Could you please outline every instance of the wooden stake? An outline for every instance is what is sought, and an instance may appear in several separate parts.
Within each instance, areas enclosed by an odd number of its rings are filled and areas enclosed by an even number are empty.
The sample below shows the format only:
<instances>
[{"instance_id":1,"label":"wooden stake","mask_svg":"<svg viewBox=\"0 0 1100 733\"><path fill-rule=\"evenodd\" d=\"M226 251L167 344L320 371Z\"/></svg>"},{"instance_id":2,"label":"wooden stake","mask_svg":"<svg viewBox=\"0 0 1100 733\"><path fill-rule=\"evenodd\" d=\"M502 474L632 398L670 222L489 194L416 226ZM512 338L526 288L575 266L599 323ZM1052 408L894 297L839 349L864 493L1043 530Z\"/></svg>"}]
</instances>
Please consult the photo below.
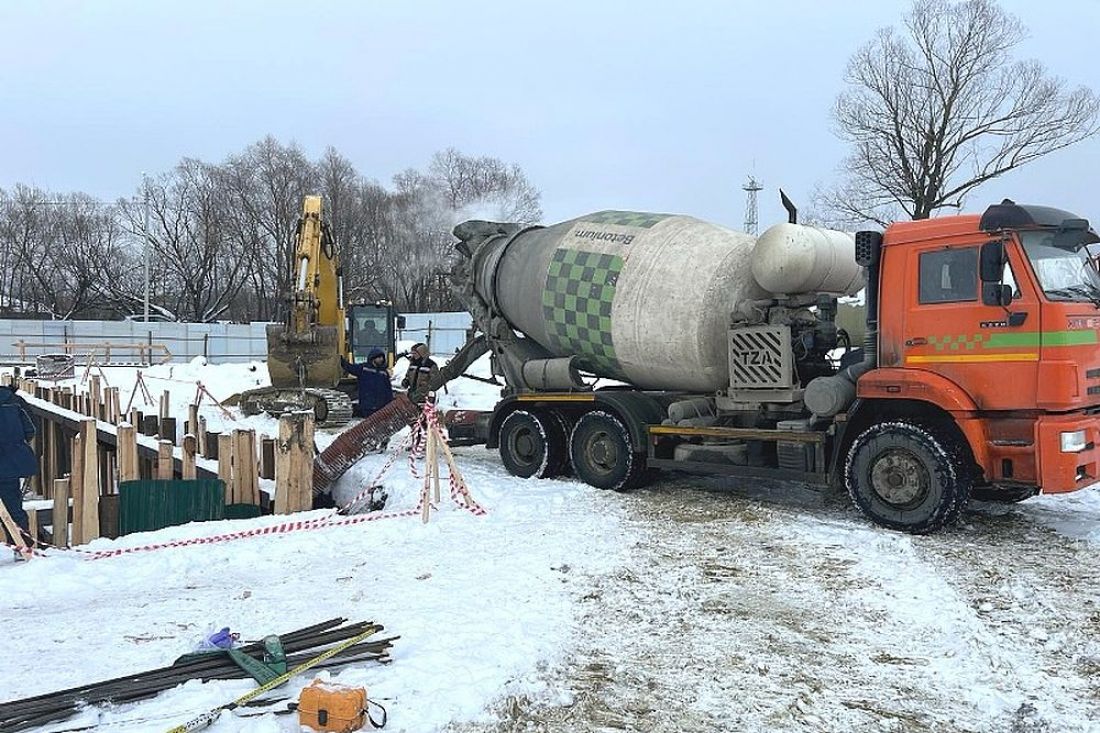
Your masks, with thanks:
<instances>
[{"instance_id":1,"label":"wooden stake","mask_svg":"<svg viewBox=\"0 0 1100 733\"><path fill-rule=\"evenodd\" d=\"M439 456L439 446L440 440L433 429L430 433L429 447L431 455L428 464L431 474L433 485L433 498L437 505L440 503Z\"/></svg>"},{"instance_id":2,"label":"wooden stake","mask_svg":"<svg viewBox=\"0 0 1100 733\"><path fill-rule=\"evenodd\" d=\"M79 431L71 440L71 471L68 488L72 499L72 527L71 540L73 545L80 544L80 539L83 535L83 517L84 471L84 462L85 454L82 435Z\"/></svg>"},{"instance_id":3,"label":"wooden stake","mask_svg":"<svg viewBox=\"0 0 1100 733\"><path fill-rule=\"evenodd\" d=\"M157 478L163 480L169 480L173 479L174 473L174 465L173 446L171 442L163 439L158 442Z\"/></svg>"},{"instance_id":4,"label":"wooden stake","mask_svg":"<svg viewBox=\"0 0 1100 733\"><path fill-rule=\"evenodd\" d=\"M193 480L197 478L196 459L197 441L195 435L189 433L183 437L182 448L182 478L185 480Z\"/></svg>"},{"instance_id":5,"label":"wooden stake","mask_svg":"<svg viewBox=\"0 0 1100 733\"><path fill-rule=\"evenodd\" d=\"M30 550L22 533L21 529L14 521L4 504L0 501L0 523L6 530L11 539L12 543L20 554L29 559L33 554Z\"/></svg>"},{"instance_id":6,"label":"wooden stake","mask_svg":"<svg viewBox=\"0 0 1100 733\"><path fill-rule=\"evenodd\" d=\"M138 480L140 477L138 461L138 453L135 426L125 424L119 426L117 430L117 446L119 481L127 481Z\"/></svg>"},{"instance_id":7,"label":"wooden stake","mask_svg":"<svg viewBox=\"0 0 1100 733\"><path fill-rule=\"evenodd\" d=\"M102 404L101 381L99 375L92 375L90 381L89 394L92 404L93 415L97 417Z\"/></svg>"},{"instance_id":8,"label":"wooden stake","mask_svg":"<svg viewBox=\"0 0 1100 733\"><path fill-rule=\"evenodd\" d=\"M259 470L260 478L265 479L275 479L275 440L264 435L260 435L260 459Z\"/></svg>"},{"instance_id":9,"label":"wooden stake","mask_svg":"<svg viewBox=\"0 0 1100 733\"><path fill-rule=\"evenodd\" d=\"M218 476L225 482L225 498L226 504L237 503L233 491L233 437L229 434L218 434L217 441Z\"/></svg>"},{"instance_id":10,"label":"wooden stake","mask_svg":"<svg viewBox=\"0 0 1100 733\"><path fill-rule=\"evenodd\" d=\"M100 494L98 455L98 440L95 420L88 419L82 422L80 428L84 453L83 466L84 474L83 483L82 512L82 533L79 540L80 544L86 544L100 536L98 507Z\"/></svg>"},{"instance_id":11,"label":"wooden stake","mask_svg":"<svg viewBox=\"0 0 1100 733\"><path fill-rule=\"evenodd\" d=\"M116 425L122 420L122 415L119 391L119 387L112 387L108 389L108 394L110 409L110 421Z\"/></svg>"},{"instance_id":12,"label":"wooden stake","mask_svg":"<svg viewBox=\"0 0 1100 733\"><path fill-rule=\"evenodd\" d=\"M61 548L68 546L69 507L70 487L70 478L62 478L54 481L53 491L52 530L52 541L54 546Z\"/></svg>"},{"instance_id":13,"label":"wooden stake","mask_svg":"<svg viewBox=\"0 0 1100 733\"><path fill-rule=\"evenodd\" d=\"M198 424L194 431L198 439L198 451L201 456L209 458L209 448L207 444L208 436L206 425L206 419L200 415L197 420Z\"/></svg>"},{"instance_id":14,"label":"wooden stake","mask_svg":"<svg viewBox=\"0 0 1100 733\"><path fill-rule=\"evenodd\" d=\"M303 411L280 416L279 421L279 437L275 444L275 479L276 483L274 511L278 514L287 514L310 509L312 505L312 469L314 457L313 439L314 423L312 415Z\"/></svg>"},{"instance_id":15,"label":"wooden stake","mask_svg":"<svg viewBox=\"0 0 1100 733\"><path fill-rule=\"evenodd\" d=\"M190 433L197 436L199 432L198 421L198 413L199 405L194 403L189 405L187 422L185 426L185 433Z\"/></svg>"},{"instance_id":16,"label":"wooden stake","mask_svg":"<svg viewBox=\"0 0 1100 733\"><path fill-rule=\"evenodd\" d=\"M38 544L39 532L39 524L38 509L27 509L29 533L32 539L33 544Z\"/></svg>"},{"instance_id":17,"label":"wooden stake","mask_svg":"<svg viewBox=\"0 0 1100 733\"><path fill-rule=\"evenodd\" d=\"M161 439L167 440L174 446L177 440L177 423L176 418L170 416L161 418L159 434Z\"/></svg>"},{"instance_id":18,"label":"wooden stake","mask_svg":"<svg viewBox=\"0 0 1100 733\"><path fill-rule=\"evenodd\" d=\"M251 430L237 429L233 431L234 449L234 465L236 469L234 473L235 494L237 502L258 505L259 501L257 458L255 443L255 432Z\"/></svg>"},{"instance_id":19,"label":"wooden stake","mask_svg":"<svg viewBox=\"0 0 1100 733\"><path fill-rule=\"evenodd\" d=\"M168 390L163 390L160 400L159 413L161 420L170 416L170 394Z\"/></svg>"}]
</instances>

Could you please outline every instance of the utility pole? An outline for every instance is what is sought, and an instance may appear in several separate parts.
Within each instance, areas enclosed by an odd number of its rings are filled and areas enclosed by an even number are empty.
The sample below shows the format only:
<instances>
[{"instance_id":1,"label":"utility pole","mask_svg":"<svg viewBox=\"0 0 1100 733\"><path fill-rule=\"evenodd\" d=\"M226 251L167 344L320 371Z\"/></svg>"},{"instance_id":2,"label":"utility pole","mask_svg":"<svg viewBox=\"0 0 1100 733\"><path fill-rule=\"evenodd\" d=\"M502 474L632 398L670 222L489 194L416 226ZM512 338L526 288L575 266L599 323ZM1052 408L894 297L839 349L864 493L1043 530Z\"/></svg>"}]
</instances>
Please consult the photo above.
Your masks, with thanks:
<instances>
[{"instance_id":1,"label":"utility pole","mask_svg":"<svg viewBox=\"0 0 1100 733\"><path fill-rule=\"evenodd\" d=\"M148 328L150 309L150 252L151 246L149 193L148 182L144 171L142 174L144 198L144 229L145 237L144 260L144 307L143 314L147 329Z\"/></svg>"}]
</instances>

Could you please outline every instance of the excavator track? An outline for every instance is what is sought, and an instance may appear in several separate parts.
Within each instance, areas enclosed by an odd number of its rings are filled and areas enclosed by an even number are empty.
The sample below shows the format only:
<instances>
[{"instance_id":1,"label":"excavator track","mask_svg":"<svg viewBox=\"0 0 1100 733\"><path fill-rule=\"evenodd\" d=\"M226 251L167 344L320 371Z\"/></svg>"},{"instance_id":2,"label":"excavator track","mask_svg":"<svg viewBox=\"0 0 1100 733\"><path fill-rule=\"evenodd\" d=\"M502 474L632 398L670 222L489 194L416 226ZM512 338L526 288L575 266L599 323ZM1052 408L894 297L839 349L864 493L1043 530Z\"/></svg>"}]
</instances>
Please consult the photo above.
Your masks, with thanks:
<instances>
[{"instance_id":1,"label":"excavator track","mask_svg":"<svg viewBox=\"0 0 1100 733\"><path fill-rule=\"evenodd\" d=\"M245 392L240 395L239 403L243 413L247 415L255 415L265 412L276 417L288 411L297 411L308 410L314 413L317 427L341 426L349 422L353 414L352 402L346 394L336 389L318 388L290 388L266 387Z\"/></svg>"}]
</instances>

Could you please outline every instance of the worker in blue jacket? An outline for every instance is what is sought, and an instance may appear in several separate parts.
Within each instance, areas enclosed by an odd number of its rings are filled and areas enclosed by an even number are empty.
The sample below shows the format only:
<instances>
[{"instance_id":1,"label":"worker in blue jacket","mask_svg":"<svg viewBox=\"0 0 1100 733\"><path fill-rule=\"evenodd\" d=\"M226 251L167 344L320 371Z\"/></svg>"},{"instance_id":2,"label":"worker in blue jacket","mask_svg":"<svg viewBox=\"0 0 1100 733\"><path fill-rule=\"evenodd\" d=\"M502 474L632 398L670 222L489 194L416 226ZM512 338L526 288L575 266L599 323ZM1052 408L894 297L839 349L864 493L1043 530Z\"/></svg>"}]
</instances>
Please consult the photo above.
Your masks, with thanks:
<instances>
[{"instance_id":1,"label":"worker in blue jacket","mask_svg":"<svg viewBox=\"0 0 1100 733\"><path fill-rule=\"evenodd\" d=\"M358 382L358 403L354 415L365 418L387 404L393 399L393 390L391 385L385 352L378 348L373 348L369 353L365 364L352 364L341 357L341 363L345 372L356 377Z\"/></svg>"},{"instance_id":2,"label":"worker in blue jacket","mask_svg":"<svg viewBox=\"0 0 1100 733\"><path fill-rule=\"evenodd\" d=\"M25 533L29 532L28 516L22 507L21 478L35 475L38 469L37 458L29 443L35 436L35 428L25 409L24 401L18 396L14 387L0 387L0 499L15 522Z\"/></svg>"}]
</instances>

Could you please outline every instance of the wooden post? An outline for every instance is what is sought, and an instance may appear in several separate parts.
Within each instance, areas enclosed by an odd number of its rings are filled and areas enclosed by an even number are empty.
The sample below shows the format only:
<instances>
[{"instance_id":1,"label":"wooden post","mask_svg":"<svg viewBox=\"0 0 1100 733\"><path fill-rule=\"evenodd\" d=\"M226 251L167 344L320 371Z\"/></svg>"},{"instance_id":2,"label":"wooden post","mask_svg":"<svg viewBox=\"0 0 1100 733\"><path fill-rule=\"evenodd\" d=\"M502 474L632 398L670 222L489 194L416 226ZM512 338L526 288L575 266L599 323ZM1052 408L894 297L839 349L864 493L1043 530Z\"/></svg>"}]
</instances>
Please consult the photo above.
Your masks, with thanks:
<instances>
[{"instance_id":1,"label":"wooden post","mask_svg":"<svg viewBox=\"0 0 1100 733\"><path fill-rule=\"evenodd\" d=\"M234 473L235 495L238 503L259 504L258 476L255 437L255 432L251 430L238 429L233 431L234 449L234 466L238 469Z\"/></svg>"},{"instance_id":2,"label":"wooden post","mask_svg":"<svg viewBox=\"0 0 1100 733\"><path fill-rule=\"evenodd\" d=\"M204 431L206 436L205 441L205 445L206 451L203 453L204 457L211 459L219 459L220 432L216 431Z\"/></svg>"},{"instance_id":3,"label":"wooden post","mask_svg":"<svg viewBox=\"0 0 1100 733\"><path fill-rule=\"evenodd\" d=\"M34 545L39 544L39 524L38 509L33 508L26 510L28 517L28 532Z\"/></svg>"},{"instance_id":4,"label":"wooden post","mask_svg":"<svg viewBox=\"0 0 1100 733\"><path fill-rule=\"evenodd\" d=\"M155 415L144 415L142 419L141 430L143 435L148 436L156 436L159 431L159 418Z\"/></svg>"},{"instance_id":5,"label":"wooden post","mask_svg":"<svg viewBox=\"0 0 1100 733\"><path fill-rule=\"evenodd\" d=\"M98 417L102 402L101 381L99 375L92 375L90 379L89 394L92 405L92 415Z\"/></svg>"},{"instance_id":6,"label":"wooden post","mask_svg":"<svg viewBox=\"0 0 1100 733\"><path fill-rule=\"evenodd\" d=\"M191 403L188 408L188 417L185 426L184 432L192 434L197 436L199 432L198 423L198 404Z\"/></svg>"},{"instance_id":7,"label":"wooden post","mask_svg":"<svg viewBox=\"0 0 1100 733\"><path fill-rule=\"evenodd\" d=\"M233 436L228 434L218 434L216 443L217 447L218 475L225 483L225 498L226 504L237 503L233 490L234 486L233 477Z\"/></svg>"},{"instance_id":8,"label":"wooden post","mask_svg":"<svg viewBox=\"0 0 1100 733\"><path fill-rule=\"evenodd\" d=\"M312 413L296 412L279 417L279 437L275 445L275 474L276 486L274 508L276 514L285 514L307 510L312 507L312 470L314 458L314 448L313 444L314 422Z\"/></svg>"},{"instance_id":9,"label":"wooden post","mask_svg":"<svg viewBox=\"0 0 1100 733\"><path fill-rule=\"evenodd\" d=\"M196 459L197 441L195 435L189 433L183 437L182 446L182 478L185 480L193 480L197 478Z\"/></svg>"},{"instance_id":10,"label":"wooden post","mask_svg":"<svg viewBox=\"0 0 1100 733\"><path fill-rule=\"evenodd\" d=\"M159 416L162 420L170 416L170 395L168 390L163 390L160 400L159 412Z\"/></svg>"},{"instance_id":11,"label":"wooden post","mask_svg":"<svg viewBox=\"0 0 1100 733\"><path fill-rule=\"evenodd\" d=\"M266 436L260 436L260 478L267 479L275 479L275 440Z\"/></svg>"},{"instance_id":12,"label":"wooden post","mask_svg":"<svg viewBox=\"0 0 1100 733\"><path fill-rule=\"evenodd\" d=\"M137 480L140 478L138 460L138 453L136 437L136 430L133 425L123 424L117 428L117 447L119 482Z\"/></svg>"},{"instance_id":13,"label":"wooden post","mask_svg":"<svg viewBox=\"0 0 1100 733\"><path fill-rule=\"evenodd\" d=\"M175 446L177 439L177 425L176 418L172 417L166 417L161 420L160 429L160 439L167 440Z\"/></svg>"},{"instance_id":14,"label":"wooden post","mask_svg":"<svg viewBox=\"0 0 1100 733\"><path fill-rule=\"evenodd\" d=\"M171 442L161 439L158 444L157 473L157 479L170 480L174 477L174 460L173 447Z\"/></svg>"},{"instance_id":15,"label":"wooden post","mask_svg":"<svg viewBox=\"0 0 1100 733\"><path fill-rule=\"evenodd\" d=\"M71 440L71 470L68 488L68 492L72 499L72 527L71 540L74 545L79 544L83 533L83 509L84 461L85 455L82 433L78 430L77 434Z\"/></svg>"},{"instance_id":16,"label":"wooden post","mask_svg":"<svg viewBox=\"0 0 1100 733\"><path fill-rule=\"evenodd\" d=\"M119 529L120 499L119 495L115 494L101 497L101 502L99 508L99 526L100 536L113 539L119 537Z\"/></svg>"},{"instance_id":17,"label":"wooden post","mask_svg":"<svg viewBox=\"0 0 1100 733\"><path fill-rule=\"evenodd\" d=\"M83 462L84 476L83 480L82 517L82 532L79 542L85 544L99 537L99 518L98 509L100 493L99 480L98 451L98 441L95 419L82 421L80 429L84 453Z\"/></svg>"},{"instance_id":18,"label":"wooden post","mask_svg":"<svg viewBox=\"0 0 1100 733\"><path fill-rule=\"evenodd\" d=\"M112 423L117 425L122 420L122 415L119 391L119 387L110 387L108 391L110 419Z\"/></svg>"},{"instance_id":19,"label":"wooden post","mask_svg":"<svg viewBox=\"0 0 1100 733\"><path fill-rule=\"evenodd\" d=\"M70 484L70 478L62 478L54 481L53 491L52 530L52 540L54 547L68 547L68 531Z\"/></svg>"},{"instance_id":20,"label":"wooden post","mask_svg":"<svg viewBox=\"0 0 1100 733\"><path fill-rule=\"evenodd\" d=\"M430 514L432 497L431 486L433 477L438 471L438 464L436 446L436 434L429 427L426 436L424 475L423 484L420 497L422 523L428 523Z\"/></svg>"}]
</instances>

